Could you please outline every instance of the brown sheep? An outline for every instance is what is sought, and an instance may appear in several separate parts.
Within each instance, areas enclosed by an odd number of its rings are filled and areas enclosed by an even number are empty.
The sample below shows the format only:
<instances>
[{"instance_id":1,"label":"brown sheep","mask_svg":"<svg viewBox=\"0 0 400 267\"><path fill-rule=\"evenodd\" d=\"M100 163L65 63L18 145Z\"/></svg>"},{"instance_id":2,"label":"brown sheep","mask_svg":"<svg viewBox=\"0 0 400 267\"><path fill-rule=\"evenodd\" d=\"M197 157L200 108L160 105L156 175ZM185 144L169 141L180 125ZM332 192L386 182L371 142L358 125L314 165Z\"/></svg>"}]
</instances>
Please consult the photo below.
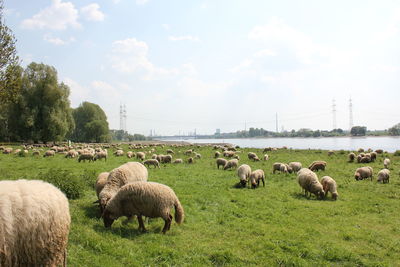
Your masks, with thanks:
<instances>
[{"instance_id":1,"label":"brown sheep","mask_svg":"<svg viewBox=\"0 0 400 267\"><path fill-rule=\"evenodd\" d=\"M224 167L224 170L231 169L236 169L238 166L238 160L236 159L232 159L228 161Z\"/></svg>"},{"instance_id":2,"label":"brown sheep","mask_svg":"<svg viewBox=\"0 0 400 267\"><path fill-rule=\"evenodd\" d=\"M370 178L372 182L373 169L371 167L367 166L365 167L357 168L354 176L356 180L361 180L365 179Z\"/></svg>"},{"instance_id":3,"label":"brown sheep","mask_svg":"<svg viewBox=\"0 0 400 267\"><path fill-rule=\"evenodd\" d=\"M227 163L228 161L226 159L222 158L218 158L216 161L217 167L218 170L220 165L221 166L224 167Z\"/></svg>"},{"instance_id":4,"label":"brown sheep","mask_svg":"<svg viewBox=\"0 0 400 267\"><path fill-rule=\"evenodd\" d=\"M250 174L249 183L251 184L251 188L256 189L254 188L259 187L260 179L263 183L263 187L265 187L265 175L263 170L259 169L258 169L254 171Z\"/></svg>"}]
</instances>

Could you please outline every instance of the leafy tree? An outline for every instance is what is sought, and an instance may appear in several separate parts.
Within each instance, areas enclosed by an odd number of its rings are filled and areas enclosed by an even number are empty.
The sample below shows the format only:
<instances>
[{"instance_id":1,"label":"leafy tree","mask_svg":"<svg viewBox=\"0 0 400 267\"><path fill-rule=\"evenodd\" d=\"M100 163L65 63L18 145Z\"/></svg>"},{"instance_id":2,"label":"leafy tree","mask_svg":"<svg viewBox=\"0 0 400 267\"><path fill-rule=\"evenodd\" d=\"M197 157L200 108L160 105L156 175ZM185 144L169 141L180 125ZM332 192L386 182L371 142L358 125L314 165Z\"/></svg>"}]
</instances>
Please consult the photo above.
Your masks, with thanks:
<instances>
[{"instance_id":1,"label":"leafy tree","mask_svg":"<svg viewBox=\"0 0 400 267\"><path fill-rule=\"evenodd\" d=\"M74 141L85 142L107 142L110 140L109 131L109 127L106 115L99 105L93 103L87 102L83 102L79 107L73 110L73 117L76 125L74 133L72 134L72 138Z\"/></svg>"},{"instance_id":2,"label":"leafy tree","mask_svg":"<svg viewBox=\"0 0 400 267\"><path fill-rule=\"evenodd\" d=\"M365 136L366 134L367 128L364 126L354 126L352 127L350 132L352 136Z\"/></svg>"},{"instance_id":3,"label":"leafy tree","mask_svg":"<svg viewBox=\"0 0 400 267\"><path fill-rule=\"evenodd\" d=\"M58 83L57 72L54 67L43 64L31 63L27 67L23 73L21 84L21 93L17 98L14 104L10 108L10 116L15 119L9 121L12 139L17 140L33 140L34 142L43 141L43 142L63 140L67 134L74 125L70 108L70 103L68 98L70 92L68 86L62 83Z\"/></svg>"},{"instance_id":4,"label":"leafy tree","mask_svg":"<svg viewBox=\"0 0 400 267\"><path fill-rule=\"evenodd\" d=\"M389 129L388 131L389 135L396 136L400 135L400 123L397 124L390 128Z\"/></svg>"}]
</instances>

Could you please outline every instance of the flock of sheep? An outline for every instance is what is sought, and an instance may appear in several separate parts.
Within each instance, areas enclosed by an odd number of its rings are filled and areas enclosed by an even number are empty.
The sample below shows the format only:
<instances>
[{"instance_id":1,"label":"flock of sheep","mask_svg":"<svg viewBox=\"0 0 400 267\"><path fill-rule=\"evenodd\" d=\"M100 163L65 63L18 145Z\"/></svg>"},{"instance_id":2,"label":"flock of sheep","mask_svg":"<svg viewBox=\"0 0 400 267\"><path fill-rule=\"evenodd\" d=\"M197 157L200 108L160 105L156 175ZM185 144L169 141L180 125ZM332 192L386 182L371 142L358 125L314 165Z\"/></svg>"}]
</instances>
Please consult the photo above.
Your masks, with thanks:
<instances>
[{"instance_id":1,"label":"flock of sheep","mask_svg":"<svg viewBox=\"0 0 400 267\"><path fill-rule=\"evenodd\" d=\"M32 156L39 156L43 151L43 157L50 157L58 153L64 154L66 158L76 158L79 162L88 160L89 162L108 158L108 149L115 149L115 157L126 155L130 159L135 157L142 162L128 162L108 172L100 173L95 184L95 189L100 212L105 227L109 229L115 220L122 216L130 218L137 217L140 231L146 231L143 216L150 218L161 217L164 221L163 233L167 232L170 228L172 221L171 209L175 207L175 220L179 225L184 219L184 210L174 191L168 186L158 183L148 181L148 167L160 168L160 164L180 164L186 162L190 165L203 157L192 148L180 153L188 157L185 161L180 158L173 160L172 155L176 153L171 149L167 149L165 154L155 154L154 144L148 146L130 145L130 149L151 149L145 152L124 152L121 148L104 145L95 148L83 145L75 148L61 147L41 148L29 147L13 150L12 148L0 147L4 154L13 154L26 157L32 149ZM18 180L16 181L0 181L0 266L55 266L66 263L66 251L71 220L68 200L60 190L52 185L39 180ZM272 164L272 173L297 173L297 181L306 195L313 194L320 199L325 198L329 192L335 201L338 197L336 180L329 176L323 176L319 181L316 171L325 170L327 163L323 161L314 161L305 169L300 162L281 163L277 162ZM266 176L264 170L260 169L252 170L248 164L239 164L240 157L238 147L214 145L216 162L216 167L224 170L237 169L238 185L242 187L258 188L261 181L265 187ZM356 161L360 163L373 162L382 151L378 150L365 154L362 150L357 157L353 152L348 155L348 162ZM373 169L368 166L356 168L354 176L356 180L372 179ZM389 168L390 160L386 157L383 162L385 167L377 173L377 182L388 183L390 174ZM261 161L255 152L249 152L247 156L250 161ZM264 153L263 160L268 161L270 156ZM263 153L277 149L266 148ZM146 154L152 154L150 159L146 159ZM335 152L331 151L327 153L330 157Z\"/></svg>"}]
</instances>

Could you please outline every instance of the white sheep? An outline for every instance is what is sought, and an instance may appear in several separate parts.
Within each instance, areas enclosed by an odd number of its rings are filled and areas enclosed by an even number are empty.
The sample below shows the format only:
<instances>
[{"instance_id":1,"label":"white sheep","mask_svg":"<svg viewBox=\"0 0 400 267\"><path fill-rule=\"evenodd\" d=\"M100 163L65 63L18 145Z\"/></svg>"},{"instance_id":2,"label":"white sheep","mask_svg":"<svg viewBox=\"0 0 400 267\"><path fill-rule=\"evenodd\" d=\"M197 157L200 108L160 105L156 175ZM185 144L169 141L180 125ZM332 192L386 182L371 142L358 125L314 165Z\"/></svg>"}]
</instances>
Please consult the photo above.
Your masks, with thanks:
<instances>
[{"instance_id":1,"label":"white sheep","mask_svg":"<svg viewBox=\"0 0 400 267\"><path fill-rule=\"evenodd\" d=\"M149 160L145 160L143 163L145 166L149 168L151 164L153 166L155 167L153 168L158 168L156 167L160 168L160 167L159 163L157 159L147 159Z\"/></svg>"},{"instance_id":2,"label":"white sheep","mask_svg":"<svg viewBox=\"0 0 400 267\"><path fill-rule=\"evenodd\" d=\"M299 171L298 172L297 181L304 191L306 197L309 193L315 194L314 195L319 198L323 198L325 194L323 187L319 181L317 175L312 171L306 168L303 168Z\"/></svg>"},{"instance_id":3,"label":"white sheep","mask_svg":"<svg viewBox=\"0 0 400 267\"><path fill-rule=\"evenodd\" d=\"M377 175L377 182L388 183L389 183L390 173L391 172L387 169L383 169L379 171Z\"/></svg>"},{"instance_id":4,"label":"white sheep","mask_svg":"<svg viewBox=\"0 0 400 267\"><path fill-rule=\"evenodd\" d=\"M269 155L267 154L265 154L263 158L265 162L266 161L269 160Z\"/></svg>"},{"instance_id":5,"label":"white sheep","mask_svg":"<svg viewBox=\"0 0 400 267\"><path fill-rule=\"evenodd\" d=\"M239 178L241 186L245 187L249 178L250 178L251 172L251 168L250 166L246 164L241 164L237 170L237 174Z\"/></svg>"},{"instance_id":6,"label":"white sheep","mask_svg":"<svg viewBox=\"0 0 400 267\"><path fill-rule=\"evenodd\" d=\"M297 172L302 168L302 164L299 162L291 162L288 164L290 168L291 168L293 172Z\"/></svg>"},{"instance_id":7,"label":"white sheep","mask_svg":"<svg viewBox=\"0 0 400 267\"><path fill-rule=\"evenodd\" d=\"M9 181L5 180L0 182L0 266L57 266L62 264L66 265L66 253L71 219L70 216L68 200L62 192L53 185L37 180L23 180Z\"/></svg>"},{"instance_id":8,"label":"white sheep","mask_svg":"<svg viewBox=\"0 0 400 267\"><path fill-rule=\"evenodd\" d=\"M322 176L321 182L322 186L325 193L325 197L327 196L328 192L330 192L332 196L332 199L337 200L338 195L339 195L337 191L337 185L335 180L329 176L324 176L323 178Z\"/></svg>"},{"instance_id":9,"label":"white sheep","mask_svg":"<svg viewBox=\"0 0 400 267\"><path fill-rule=\"evenodd\" d=\"M139 230L146 231L143 221L142 216L153 218L161 217L165 222L162 232L165 234L169 229L172 221L171 208L175 207L175 221L179 224L183 222L184 216L184 210L179 200L173 190L169 187L165 185L153 182L135 182L121 187L118 192L108 203L103 214L103 219L105 227L110 228L113 222L117 219L122 216L130 217L136 215L138 219L139 226Z\"/></svg>"},{"instance_id":10,"label":"white sheep","mask_svg":"<svg viewBox=\"0 0 400 267\"><path fill-rule=\"evenodd\" d=\"M225 164L224 169L225 170L234 168L235 169L237 168L238 164L238 160L236 159L232 159L230 160Z\"/></svg>"},{"instance_id":11,"label":"white sheep","mask_svg":"<svg viewBox=\"0 0 400 267\"><path fill-rule=\"evenodd\" d=\"M49 151L46 151L44 155L42 156L44 157L54 156L53 157L55 156L55 151L51 150L47 150Z\"/></svg>"},{"instance_id":12,"label":"white sheep","mask_svg":"<svg viewBox=\"0 0 400 267\"><path fill-rule=\"evenodd\" d=\"M361 180L365 179L370 178L372 182L373 176L373 171L372 167L368 166L365 167L357 168L354 176L356 180Z\"/></svg>"},{"instance_id":13,"label":"white sheep","mask_svg":"<svg viewBox=\"0 0 400 267\"><path fill-rule=\"evenodd\" d=\"M143 164L136 162L129 162L124 164L119 167L112 170L109 175L106 183L103 189L100 193L99 196L100 210L103 211L107 203L118 191L123 185L134 182L139 181L147 181L148 177L148 173L147 169Z\"/></svg>"},{"instance_id":14,"label":"white sheep","mask_svg":"<svg viewBox=\"0 0 400 267\"><path fill-rule=\"evenodd\" d=\"M217 167L218 170L220 165L221 166L224 167L227 163L228 161L226 159L222 158L218 158L216 161Z\"/></svg>"},{"instance_id":15,"label":"white sheep","mask_svg":"<svg viewBox=\"0 0 400 267\"><path fill-rule=\"evenodd\" d=\"M141 160L141 161L145 160L145 153L143 152L137 152L136 155L137 159Z\"/></svg>"},{"instance_id":16,"label":"white sheep","mask_svg":"<svg viewBox=\"0 0 400 267\"><path fill-rule=\"evenodd\" d=\"M109 173L110 172L103 172L99 174L95 184L95 188L97 197L99 198L99 195L102 190L106 184Z\"/></svg>"},{"instance_id":17,"label":"white sheep","mask_svg":"<svg viewBox=\"0 0 400 267\"><path fill-rule=\"evenodd\" d=\"M184 163L183 162L183 160L179 158L180 159L175 159L173 163L176 164Z\"/></svg>"},{"instance_id":18,"label":"white sheep","mask_svg":"<svg viewBox=\"0 0 400 267\"><path fill-rule=\"evenodd\" d=\"M388 169L390 164L391 163L389 158L385 158L383 162L385 170L386 169Z\"/></svg>"},{"instance_id":19,"label":"white sheep","mask_svg":"<svg viewBox=\"0 0 400 267\"><path fill-rule=\"evenodd\" d=\"M254 171L253 171L250 176L249 180L249 184L250 182L252 188L254 189L259 186L260 180L262 180L264 188L265 186L265 175L263 170L259 169L258 169Z\"/></svg>"}]
</instances>

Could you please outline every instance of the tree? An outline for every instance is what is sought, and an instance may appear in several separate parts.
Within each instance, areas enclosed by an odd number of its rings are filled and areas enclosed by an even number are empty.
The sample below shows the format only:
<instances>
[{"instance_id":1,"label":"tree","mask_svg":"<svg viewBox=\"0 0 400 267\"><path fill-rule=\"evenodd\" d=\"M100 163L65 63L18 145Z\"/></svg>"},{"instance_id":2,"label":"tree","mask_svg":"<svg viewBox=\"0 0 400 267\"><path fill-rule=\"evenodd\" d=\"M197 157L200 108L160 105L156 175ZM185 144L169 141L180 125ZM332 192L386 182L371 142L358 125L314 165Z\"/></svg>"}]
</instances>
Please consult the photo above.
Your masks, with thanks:
<instances>
[{"instance_id":1,"label":"tree","mask_svg":"<svg viewBox=\"0 0 400 267\"><path fill-rule=\"evenodd\" d=\"M71 137L74 141L83 142L107 142L110 140L109 131L109 127L106 115L99 105L93 103L87 102L83 102L79 107L73 110L73 117L76 125L75 130Z\"/></svg>"},{"instance_id":2,"label":"tree","mask_svg":"<svg viewBox=\"0 0 400 267\"><path fill-rule=\"evenodd\" d=\"M389 135L396 136L400 135L400 123L397 124L390 128L388 130Z\"/></svg>"},{"instance_id":3,"label":"tree","mask_svg":"<svg viewBox=\"0 0 400 267\"><path fill-rule=\"evenodd\" d=\"M64 139L66 135L74 126L68 97L70 92L68 86L62 83L58 83L57 72L54 67L43 64L31 63L27 67L23 73L21 84L21 93L10 107L10 116L15 119L9 121L12 139L17 140L32 140L35 142L41 141L45 142L52 141L59 141Z\"/></svg>"},{"instance_id":4,"label":"tree","mask_svg":"<svg viewBox=\"0 0 400 267\"><path fill-rule=\"evenodd\" d=\"M12 32L5 24L3 14L3 2L4 1L0 0L0 103L3 104L13 100L17 97L20 88L18 79L20 70L19 63L19 59L16 52L16 45L15 47L16 40Z\"/></svg>"},{"instance_id":5,"label":"tree","mask_svg":"<svg viewBox=\"0 0 400 267\"><path fill-rule=\"evenodd\" d=\"M367 128L364 126L354 126L352 127L350 132L352 136L365 136L366 134Z\"/></svg>"}]
</instances>

